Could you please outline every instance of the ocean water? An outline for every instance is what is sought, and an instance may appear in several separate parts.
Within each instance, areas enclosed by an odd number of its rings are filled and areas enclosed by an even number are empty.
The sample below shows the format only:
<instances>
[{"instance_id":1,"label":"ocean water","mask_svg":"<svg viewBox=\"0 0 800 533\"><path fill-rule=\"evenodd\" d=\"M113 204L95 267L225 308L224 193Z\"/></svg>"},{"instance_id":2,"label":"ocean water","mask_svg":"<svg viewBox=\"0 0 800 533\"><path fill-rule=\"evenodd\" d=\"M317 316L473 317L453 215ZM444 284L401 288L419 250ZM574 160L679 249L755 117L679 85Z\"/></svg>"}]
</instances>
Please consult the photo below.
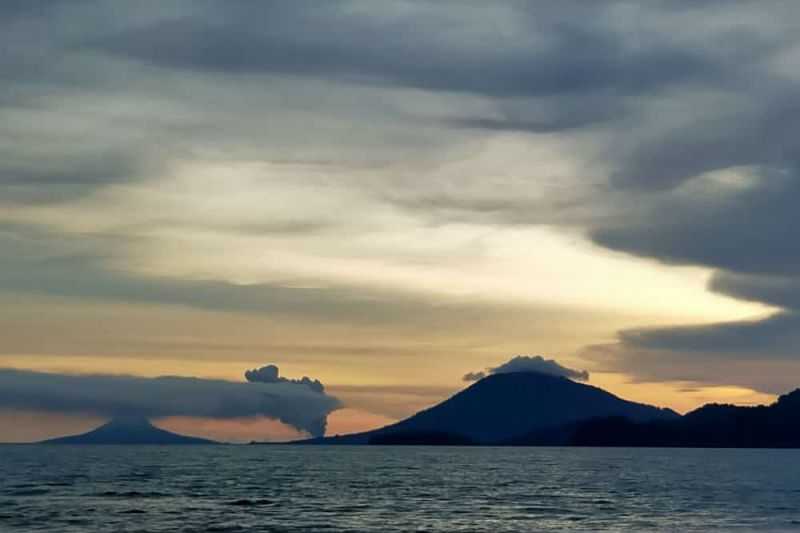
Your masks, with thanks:
<instances>
[{"instance_id":1,"label":"ocean water","mask_svg":"<svg viewBox=\"0 0 800 533\"><path fill-rule=\"evenodd\" d=\"M265 446L129 447L121 446L0 446L0 532L189 532L240 531L311 532L472 531L703 531L800 530L800 450L590 449L586 448L331 447Z\"/></svg>"}]
</instances>

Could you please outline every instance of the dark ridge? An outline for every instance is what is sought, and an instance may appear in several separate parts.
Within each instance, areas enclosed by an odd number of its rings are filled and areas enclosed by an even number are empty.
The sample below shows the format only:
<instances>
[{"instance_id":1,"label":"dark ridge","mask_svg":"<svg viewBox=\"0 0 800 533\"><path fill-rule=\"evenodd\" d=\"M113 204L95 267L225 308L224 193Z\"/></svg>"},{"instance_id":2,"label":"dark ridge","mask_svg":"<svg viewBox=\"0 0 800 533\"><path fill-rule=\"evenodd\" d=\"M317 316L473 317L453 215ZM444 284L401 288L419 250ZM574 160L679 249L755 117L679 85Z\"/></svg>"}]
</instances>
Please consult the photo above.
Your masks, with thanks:
<instances>
[{"instance_id":1,"label":"dark ridge","mask_svg":"<svg viewBox=\"0 0 800 533\"><path fill-rule=\"evenodd\" d=\"M533 432L513 439L507 444L522 445L553 445L552 435L557 432L561 445L586 446L655 447L742 448L800 448L800 389L780 397L775 403L768 406L740 406L717 404L708 404L677 419L671 420L636 421L621 417L610 417L598 418L559 428L549 435L541 432Z\"/></svg>"}]
</instances>

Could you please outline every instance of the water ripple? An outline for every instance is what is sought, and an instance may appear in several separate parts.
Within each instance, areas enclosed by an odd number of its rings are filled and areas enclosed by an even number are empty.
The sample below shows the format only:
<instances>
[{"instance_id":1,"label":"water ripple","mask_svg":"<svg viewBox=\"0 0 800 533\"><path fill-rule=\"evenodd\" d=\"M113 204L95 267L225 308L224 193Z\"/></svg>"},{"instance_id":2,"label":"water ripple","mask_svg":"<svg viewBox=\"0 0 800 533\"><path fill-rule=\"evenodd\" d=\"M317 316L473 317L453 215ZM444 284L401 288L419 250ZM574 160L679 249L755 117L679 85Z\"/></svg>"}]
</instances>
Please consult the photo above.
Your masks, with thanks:
<instances>
[{"instance_id":1,"label":"water ripple","mask_svg":"<svg viewBox=\"0 0 800 533\"><path fill-rule=\"evenodd\" d=\"M291 533L327 531L345 532L458 531L468 532L641 530L692 531L799 530L800 524L800 452L787 450L672 450L520 448L266 447L69 447L3 446L0 452L0 532L50 531L70 533L141 532L273 531Z\"/></svg>"}]
</instances>

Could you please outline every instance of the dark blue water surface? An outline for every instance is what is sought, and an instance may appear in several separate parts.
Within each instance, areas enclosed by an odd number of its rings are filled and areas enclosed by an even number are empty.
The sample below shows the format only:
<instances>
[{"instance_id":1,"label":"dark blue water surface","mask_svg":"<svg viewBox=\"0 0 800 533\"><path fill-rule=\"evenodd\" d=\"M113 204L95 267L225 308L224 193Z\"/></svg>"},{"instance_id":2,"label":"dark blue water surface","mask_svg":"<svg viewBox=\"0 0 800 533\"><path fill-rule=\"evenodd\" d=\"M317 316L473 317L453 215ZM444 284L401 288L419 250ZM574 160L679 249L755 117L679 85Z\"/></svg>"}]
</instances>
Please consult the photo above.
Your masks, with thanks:
<instances>
[{"instance_id":1,"label":"dark blue water surface","mask_svg":"<svg viewBox=\"0 0 800 533\"><path fill-rule=\"evenodd\" d=\"M240 531L313 532L609 530L616 531L800 530L800 450L712 450L543 448L207 446L188 447L126 446L0 446L0 531L117 532L173 532Z\"/></svg>"}]
</instances>

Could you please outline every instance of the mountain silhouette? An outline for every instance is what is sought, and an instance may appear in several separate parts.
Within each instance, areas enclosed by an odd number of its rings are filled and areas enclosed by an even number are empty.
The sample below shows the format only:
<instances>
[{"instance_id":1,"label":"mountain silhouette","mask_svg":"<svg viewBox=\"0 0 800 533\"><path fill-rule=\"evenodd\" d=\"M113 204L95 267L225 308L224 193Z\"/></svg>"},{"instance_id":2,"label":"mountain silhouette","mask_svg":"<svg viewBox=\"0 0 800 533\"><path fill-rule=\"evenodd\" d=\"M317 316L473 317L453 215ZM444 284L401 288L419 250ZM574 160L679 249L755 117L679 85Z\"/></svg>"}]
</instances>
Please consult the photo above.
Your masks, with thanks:
<instances>
[{"instance_id":1,"label":"mountain silhouette","mask_svg":"<svg viewBox=\"0 0 800 533\"><path fill-rule=\"evenodd\" d=\"M517 436L547 428L559 427L594 418L617 416L636 421L667 420L679 418L678 414L673 411L624 400L599 388L572 381L564 377L532 372L517 372L489 375L443 402L398 423L372 431L350 435L313 439L303 442L312 444L422 443L421 438L432 434L440 441L445 434L448 440L489 444L505 442Z\"/></svg>"},{"instance_id":2,"label":"mountain silhouette","mask_svg":"<svg viewBox=\"0 0 800 533\"><path fill-rule=\"evenodd\" d=\"M205 439L181 435L158 428L145 418L141 417L126 417L113 419L107 423L93 430L83 434L52 439L43 442L43 444L119 444L129 445L148 444L169 445L218 444L213 441Z\"/></svg>"},{"instance_id":3,"label":"mountain silhouette","mask_svg":"<svg viewBox=\"0 0 800 533\"><path fill-rule=\"evenodd\" d=\"M515 444L537 445L558 443L552 437L557 433L563 440L560 444L582 446L637 446L670 447L800 448L800 388L793 392L782 396L774 403L768 406L743 406L708 404L675 420L641 422L618 417L603 418L586 421L552 434L535 433L516 439Z\"/></svg>"}]
</instances>

